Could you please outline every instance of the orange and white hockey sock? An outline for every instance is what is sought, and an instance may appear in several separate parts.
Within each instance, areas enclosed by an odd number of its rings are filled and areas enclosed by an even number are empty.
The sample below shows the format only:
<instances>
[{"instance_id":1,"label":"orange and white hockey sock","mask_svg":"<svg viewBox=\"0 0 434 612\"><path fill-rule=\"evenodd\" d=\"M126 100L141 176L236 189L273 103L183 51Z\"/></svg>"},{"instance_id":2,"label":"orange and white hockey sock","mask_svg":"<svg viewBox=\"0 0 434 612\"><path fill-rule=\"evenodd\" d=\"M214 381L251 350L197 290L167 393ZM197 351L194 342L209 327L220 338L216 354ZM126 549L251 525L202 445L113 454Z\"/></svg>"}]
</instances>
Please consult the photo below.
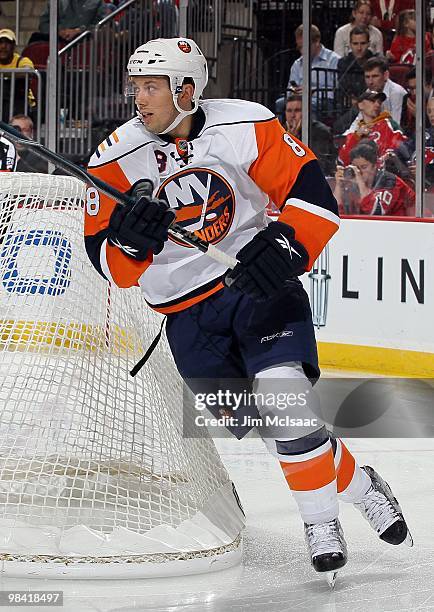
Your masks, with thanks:
<instances>
[{"instance_id":1,"label":"orange and white hockey sock","mask_svg":"<svg viewBox=\"0 0 434 612\"><path fill-rule=\"evenodd\" d=\"M331 437L331 442L333 447L337 481L337 488L338 496L340 501L352 503L360 501L371 485L371 480L364 470L362 470L355 460L353 456L342 441L338 438Z\"/></svg>"},{"instance_id":2,"label":"orange and white hockey sock","mask_svg":"<svg viewBox=\"0 0 434 612\"><path fill-rule=\"evenodd\" d=\"M314 431L296 439L290 437L295 429L288 427L288 438L281 437L284 427L280 428L282 432L276 436L276 428L263 427L259 431L266 445L272 454L278 458L286 480L298 506L303 521L310 524L330 521L337 518L339 509L337 495L336 474L332 447L328 431L320 423L314 410L305 408L305 416L315 415L316 426ZM273 397L277 399L280 393L286 398L288 390L296 394L296 390L303 390L305 397L312 387L300 362L287 362L256 373L254 390L258 397ZM272 407L268 404L264 407L259 401L257 405L260 414L264 419L264 414L271 413L276 415L283 414L278 405Z\"/></svg>"},{"instance_id":3,"label":"orange and white hockey sock","mask_svg":"<svg viewBox=\"0 0 434 612\"><path fill-rule=\"evenodd\" d=\"M305 523L318 523L325 522L335 519L338 515L338 505L336 477L332 447L325 428L299 439L286 441L276 440L277 455L286 480L297 504L302 518Z\"/></svg>"}]
</instances>

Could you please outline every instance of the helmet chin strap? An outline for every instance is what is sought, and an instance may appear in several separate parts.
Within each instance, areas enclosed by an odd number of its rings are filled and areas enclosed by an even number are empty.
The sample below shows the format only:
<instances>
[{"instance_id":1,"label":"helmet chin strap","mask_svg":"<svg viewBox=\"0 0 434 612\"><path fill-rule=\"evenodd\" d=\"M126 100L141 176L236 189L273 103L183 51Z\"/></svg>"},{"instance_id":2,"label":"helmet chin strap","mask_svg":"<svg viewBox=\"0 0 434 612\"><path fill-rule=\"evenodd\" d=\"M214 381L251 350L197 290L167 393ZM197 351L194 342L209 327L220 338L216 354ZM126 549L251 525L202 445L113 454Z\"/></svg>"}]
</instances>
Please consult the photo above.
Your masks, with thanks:
<instances>
[{"instance_id":1,"label":"helmet chin strap","mask_svg":"<svg viewBox=\"0 0 434 612\"><path fill-rule=\"evenodd\" d=\"M197 100L194 100L192 109L188 111L183 110L178 103L178 95L173 93L173 103L175 107L179 114L166 129L159 134L167 134L173 130L176 126L180 124L183 119L189 115L191 115L197 111L198 104Z\"/></svg>"},{"instance_id":2,"label":"helmet chin strap","mask_svg":"<svg viewBox=\"0 0 434 612\"><path fill-rule=\"evenodd\" d=\"M193 105L192 109L188 111L181 109L178 103L177 99L178 95L173 94L174 105L179 114L177 116L174 120L165 130L157 134L164 135L168 133L178 126L181 121L187 116L195 113L198 107L198 101L196 100L192 101ZM139 110L137 110L137 114L141 117L141 114Z\"/></svg>"},{"instance_id":3,"label":"helmet chin strap","mask_svg":"<svg viewBox=\"0 0 434 612\"><path fill-rule=\"evenodd\" d=\"M182 120L187 116L195 113L198 107L198 101L196 100L193 101L193 107L190 111L186 111L180 108L179 103L178 105L177 95L174 94L173 97L174 105L176 109L179 113L177 117L174 120L164 131L160 132L160 134L164 135L168 133L176 127L177 127Z\"/></svg>"}]
</instances>

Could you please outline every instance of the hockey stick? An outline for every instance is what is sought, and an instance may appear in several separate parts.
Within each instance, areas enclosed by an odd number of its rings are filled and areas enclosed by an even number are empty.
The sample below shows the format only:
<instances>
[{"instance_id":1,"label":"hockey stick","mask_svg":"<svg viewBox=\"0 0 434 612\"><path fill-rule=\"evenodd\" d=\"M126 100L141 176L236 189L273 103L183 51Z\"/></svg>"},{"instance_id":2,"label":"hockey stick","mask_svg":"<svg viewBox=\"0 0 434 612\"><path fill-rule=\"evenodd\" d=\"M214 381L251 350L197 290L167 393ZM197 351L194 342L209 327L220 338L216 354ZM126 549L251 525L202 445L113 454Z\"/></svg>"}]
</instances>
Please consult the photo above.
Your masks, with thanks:
<instances>
[{"instance_id":1,"label":"hockey stick","mask_svg":"<svg viewBox=\"0 0 434 612\"><path fill-rule=\"evenodd\" d=\"M35 141L29 139L6 123L0 121L0 135L10 139L15 143L31 149L36 155L45 160L64 170L69 174L93 186L106 195L125 205L133 205L140 196L151 196L153 189L152 181L145 179L136 183L132 197L119 191L103 181L93 176L73 163ZM213 259L232 269L238 263L236 259L218 249L176 223L172 223L169 229L169 234L173 237L184 242L189 245L198 249Z\"/></svg>"}]
</instances>

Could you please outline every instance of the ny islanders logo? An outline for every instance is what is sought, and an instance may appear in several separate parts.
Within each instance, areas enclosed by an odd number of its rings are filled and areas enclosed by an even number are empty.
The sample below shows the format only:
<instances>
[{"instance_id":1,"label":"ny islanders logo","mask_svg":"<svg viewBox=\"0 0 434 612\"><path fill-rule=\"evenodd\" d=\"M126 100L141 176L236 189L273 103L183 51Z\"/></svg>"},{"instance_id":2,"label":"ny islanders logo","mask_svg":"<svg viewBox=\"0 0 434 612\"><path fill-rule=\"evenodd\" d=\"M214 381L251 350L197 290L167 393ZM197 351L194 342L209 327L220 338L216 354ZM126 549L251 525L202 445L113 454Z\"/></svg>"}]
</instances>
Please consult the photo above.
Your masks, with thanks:
<instances>
[{"instance_id":1,"label":"ny islanders logo","mask_svg":"<svg viewBox=\"0 0 434 612\"><path fill-rule=\"evenodd\" d=\"M185 53L189 53L191 52L191 48L190 44L186 41L185 40L181 40L177 42L179 49Z\"/></svg>"},{"instance_id":2,"label":"ny islanders logo","mask_svg":"<svg viewBox=\"0 0 434 612\"><path fill-rule=\"evenodd\" d=\"M167 202L176 213L176 222L185 229L194 233L208 243L215 244L222 240L227 234L233 221L235 208L235 196L232 188L225 178L213 171L199 168L187 169L172 176L163 183L156 196ZM170 237L175 243L192 248L181 241Z\"/></svg>"}]
</instances>

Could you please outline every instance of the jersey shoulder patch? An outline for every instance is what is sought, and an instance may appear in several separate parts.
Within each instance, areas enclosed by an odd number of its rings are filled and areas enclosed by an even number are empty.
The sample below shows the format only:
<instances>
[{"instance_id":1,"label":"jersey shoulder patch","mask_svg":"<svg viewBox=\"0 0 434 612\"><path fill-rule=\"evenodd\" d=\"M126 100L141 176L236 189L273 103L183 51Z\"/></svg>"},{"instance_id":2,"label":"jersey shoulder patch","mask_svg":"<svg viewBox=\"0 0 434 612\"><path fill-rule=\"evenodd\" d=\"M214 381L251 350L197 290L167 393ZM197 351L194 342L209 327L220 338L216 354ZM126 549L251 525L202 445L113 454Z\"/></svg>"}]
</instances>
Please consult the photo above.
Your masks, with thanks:
<instances>
[{"instance_id":1,"label":"jersey shoulder patch","mask_svg":"<svg viewBox=\"0 0 434 612\"><path fill-rule=\"evenodd\" d=\"M254 123L271 120L276 116L271 111L262 105L257 103L243 100L231 99L211 99L202 101L200 105L206 116L206 120L203 131L210 127L221 125L228 125L240 123Z\"/></svg>"},{"instance_id":2,"label":"jersey shoulder patch","mask_svg":"<svg viewBox=\"0 0 434 612\"><path fill-rule=\"evenodd\" d=\"M141 147L155 141L153 135L149 134L144 127L138 117L135 117L112 132L97 148L89 161L89 168L97 167L117 160L131 153Z\"/></svg>"}]
</instances>

